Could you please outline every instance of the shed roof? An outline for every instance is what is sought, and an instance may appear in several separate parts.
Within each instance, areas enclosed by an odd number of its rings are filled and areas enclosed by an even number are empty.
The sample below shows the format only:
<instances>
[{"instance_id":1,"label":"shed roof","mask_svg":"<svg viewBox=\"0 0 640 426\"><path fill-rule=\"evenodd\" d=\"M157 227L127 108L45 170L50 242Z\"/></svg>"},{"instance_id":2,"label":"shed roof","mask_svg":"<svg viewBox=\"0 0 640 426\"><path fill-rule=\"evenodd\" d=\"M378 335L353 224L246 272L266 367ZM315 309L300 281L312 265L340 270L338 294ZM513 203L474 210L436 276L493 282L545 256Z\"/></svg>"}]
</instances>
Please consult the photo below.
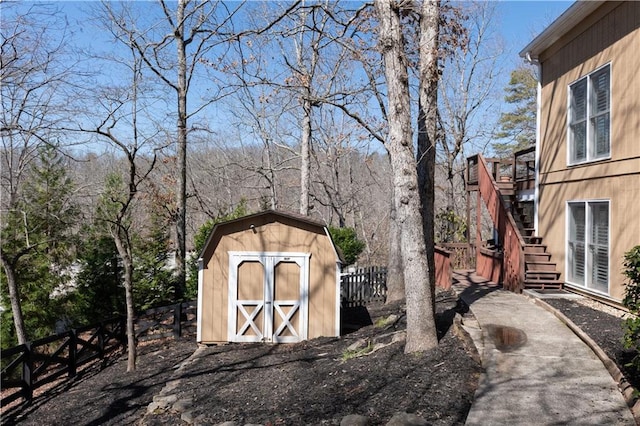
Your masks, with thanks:
<instances>
[{"instance_id":1,"label":"shed roof","mask_svg":"<svg viewBox=\"0 0 640 426\"><path fill-rule=\"evenodd\" d=\"M576 26L605 2L601 0L595 1L577 1L573 4L525 47L518 55L528 60L536 60L542 52L547 49Z\"/></svg>"},{"instance_id":2,"label":"shed roof","mask_svg":"<svg viewBox=\"0 0 640 426\"><path fill-rule=\"evenodd\" d=\"M334 243L324 221L316 219L297 213L279 210L266 210L261 212L260 212L216 224L213 228L199 256L199 259L203 257L212 240L216 234L223 232L225 228L237 223L250 220L256 218L271 215L275 218L279 217L293 220L305 224L321 228L329 239L336 255L336 258L343 262L343 256L340 250Z\"/></svg>"}]
</instances>

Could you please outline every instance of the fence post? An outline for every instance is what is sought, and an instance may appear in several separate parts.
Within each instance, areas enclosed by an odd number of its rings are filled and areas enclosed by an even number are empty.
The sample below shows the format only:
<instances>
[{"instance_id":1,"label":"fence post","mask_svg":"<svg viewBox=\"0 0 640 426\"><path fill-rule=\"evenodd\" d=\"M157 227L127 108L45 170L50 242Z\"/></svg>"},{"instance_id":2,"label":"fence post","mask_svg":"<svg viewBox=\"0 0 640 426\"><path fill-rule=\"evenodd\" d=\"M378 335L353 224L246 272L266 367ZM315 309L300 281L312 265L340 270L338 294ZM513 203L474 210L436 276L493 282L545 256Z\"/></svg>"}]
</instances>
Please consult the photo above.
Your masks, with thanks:
<instances>
[{"instance_id":1,"label":"fence post","mask_svg":"<svg viewBox=\"0 0 640 426\"><path fill-rule=\"evenodd\" d=\"M120 337L120 341L123 347L126 348L128 343L127 337L126 322L126 318L125 316L121 316L119 321L120 325L120 334L119 332Z\"/></svg>"},{"instance_id":2,"label":"fence post","mask_svg":"<svg viewBox=\"0 0 640 426\"><path fill-rule=\"evenodd\" d=\"M97 329L98 337L99 356L101 360L102 359L104 358L105 340L105 336L106 328L104 324L104 322L100 322L98 326L98 331Z\"/></svg>"},{"instance_id":3,"label":"fence post","mask_svg":"<svg viewBox=\"0 0 640 426\"><path fill-rule=\"evenodd\" d=\"M182 303L177 303L179 304L174 305L173 322L174 320L173 327L173 333L174 339L179 339L181 336L181 317Z\"/></svg>"},{"instance_id":4,"label":"fence post","mask_svg":"<svg viewBox=\"0 0 640 426\"><path fill-rule=\"evenodd\" d=\"M31 342L27 342L25 345L25 358L23 362L23 369L22 373L23 387L22 393L25 400L30 401L33 396L33 379L32 375L33 369L33 364Z\"/></svg>"},{"instance_id":5,"label":"fence post","mask_svg":"<svg viewBox=\"0 0 640 426\"><path fill-rule=\"evenodd\" d=\"M68 362L68 374L69 378L75 377L76 373L77 349L77 329L72 329L68 331L69 337L69 341L68 345L69 349Z\"/></svg>"}]
</instances>

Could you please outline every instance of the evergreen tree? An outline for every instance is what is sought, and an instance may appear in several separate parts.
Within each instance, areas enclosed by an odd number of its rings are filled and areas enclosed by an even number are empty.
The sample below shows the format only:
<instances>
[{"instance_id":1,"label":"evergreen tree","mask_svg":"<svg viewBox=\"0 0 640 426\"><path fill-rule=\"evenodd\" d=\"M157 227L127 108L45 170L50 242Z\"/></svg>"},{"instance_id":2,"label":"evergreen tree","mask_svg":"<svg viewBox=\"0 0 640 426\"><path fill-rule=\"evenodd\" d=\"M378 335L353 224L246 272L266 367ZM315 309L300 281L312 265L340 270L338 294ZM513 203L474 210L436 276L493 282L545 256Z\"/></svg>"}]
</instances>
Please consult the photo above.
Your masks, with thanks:
<instances>
[{"instance_id":1,"label":"evergreen tree","mask_svg":"<svg viewBox=\"0 0 640 426\"><path fill-rule=\"evenodd\" d=\"M57 323L66 323L72 320L69 316L69 297L73 292L71 268L75 255L75 237L73 232L79 211L72 202L73 186L66 172L65 159L52 145L43 145L39 150L37 159L28 171L22 197L15 202L13 208L3 217L2 240L3 279L2 304L6 307L11 301L7 298L16 297L23 318L25 338L31 340L54 333ZM10 346L19 340L16 326L12 331L4 320L2 328L3 347ZM6 286L15 286L12 290Z\"/></svg>"},{"instance_id":2,"label":"evergreen tree","mask_svg":"<svg viewBox=\"0 0 640 426\"><path fill-rule=\"evenodd\" d=\"M152 209L150 220L150 228L147 236L138 237L134 238L134 257L135 261L134 278L134 301L137 310L145 310L152 307L166 305L174 301L176 278L173 272L169 267L170 238L169 233L170 225L166 219Z\"/></svg>"},{"instance_id":3,"label":"evergreen tree","mask_svg":"<svg viewBox=\"0 0 640 426\"><path fill-rule=\"evenodd\" d=\"M518 151L535 145L536 127L537 80L531 67L521 66L513 71L508 85L505 90L506 92L505 101L513 107L513 111L502 113L499 122L501 131L496 134L497 138L506 139L506 142L497 142L493 144L493 149L498 157L507 157Z\"/></svg>"},{"instance_id":4,"label":"evergreen tree","mask_svg":"<svg viewBox=\"0 0 640 426\"><path fill-rule=\"evenodd\" d=\"M89 324L119 315L124 315L125 310L124 297L122 286L122 268L115 245L111 236L98 224L85 227L82 233L85 237L79 251L79 258L80 270L76 278L77 286L73 304L74 316L80 323Z\"/></svg>"}]
</instances>

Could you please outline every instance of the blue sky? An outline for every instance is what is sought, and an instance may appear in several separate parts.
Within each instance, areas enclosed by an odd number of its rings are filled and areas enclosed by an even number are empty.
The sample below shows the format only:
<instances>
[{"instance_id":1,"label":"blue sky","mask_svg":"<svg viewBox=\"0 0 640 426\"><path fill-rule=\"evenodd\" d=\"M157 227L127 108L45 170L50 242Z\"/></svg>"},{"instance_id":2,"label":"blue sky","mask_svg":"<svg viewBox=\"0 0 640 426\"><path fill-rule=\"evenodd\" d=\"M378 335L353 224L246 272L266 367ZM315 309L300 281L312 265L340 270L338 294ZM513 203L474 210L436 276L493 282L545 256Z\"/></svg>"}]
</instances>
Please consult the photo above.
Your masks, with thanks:
<instances>
[{"instance_id":1,"label":"blue sky","mask_svg":"<svg viewBox=\"0 0 640 426\"><path fill-rule=\"evenodd\" d=\"M517 57L518 52L523 48L538 34L567 9L568 9L574 1L500 1L498 5L498 10L501 15L501 21L498 25L499 30L507 44L507 48Z\"/></svg>"},{"instance_id":2,"label":"blue sky","mask_svg":"<svg viewBox=\"0 0 640 426\"><path fill-rule=\"evenodd\" d=\"M504 48L499 64L500 70L496 79L497 97L502 98L502 89L508 84L510 72L523 62L518 54L533 38L571 6L574 1L535 1L501 0L495 2L496 14L492 21L493 31L502 41ZM74 1L58 1L54 0L48 3L58 4L66 15L71 28L75 33L77 42L96 51L110 50L110 44L106 35L96 32L92 25L88 25L86 11L93 6L97 6L96 0ZM27 7L35 2L27 1L22 4Z\"/></svg>"}]
</instances>

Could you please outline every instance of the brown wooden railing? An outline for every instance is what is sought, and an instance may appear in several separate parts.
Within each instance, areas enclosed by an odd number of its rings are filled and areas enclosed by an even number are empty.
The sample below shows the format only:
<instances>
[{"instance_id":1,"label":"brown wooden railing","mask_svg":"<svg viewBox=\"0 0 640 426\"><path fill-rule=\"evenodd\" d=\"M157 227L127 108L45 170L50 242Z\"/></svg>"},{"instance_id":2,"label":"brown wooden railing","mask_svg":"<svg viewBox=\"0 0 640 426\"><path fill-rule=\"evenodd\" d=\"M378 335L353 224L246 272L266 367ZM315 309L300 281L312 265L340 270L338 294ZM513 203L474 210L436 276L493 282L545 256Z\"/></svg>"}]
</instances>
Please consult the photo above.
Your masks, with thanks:
<instances>
[{"instance_id":1,"label":"brown wooden railing","mask_svg":"<svg viewBox=\"0 0 640 426\"><path fill-rule=\"evenodd\" d=\"M503 201L493 173L489 169L483 157L479 154L469 158L469 164L474 164L477 176L477 189L489 212L500 239L497 245L496 251L502 250L502 260L500 281L505 289L518 292L522 291L524 283L524 242L511 213L506 207ZM495 260L482 255L481 250L476 250L476 268L478 272L496 269L492 266L487 268L486 262ZM484 276L491 279L496 277Z\"/></svg>"},{"instance_id":2,"label":"brown wooden railing","mask_svg":"<svg viewBox=\"0 0 640 426\"><path fill-rule=\"evenodd\" d=\"M434 251L435 256L436 274L436 286L440 287L446 290L450 289L452 284L452 275L453 271L451 267L451 258L453 253L449 251L442 247L435 246Z\"/></svg>"},{"instance_id":3,"label":"brown wooden railing","mask_svg":"<svg viewBox=\"0 0 640 426\"><path fill-rule=\"evenodd\" d=\"M535 181L535 147L531 147L520 151L515 152L513 157L508 159L490 158L483 158L487 169L495 182L512 182L516 184L515 190L533 189ZM467 184L474 186L478 184L478 159L476 155L468 158L467 165L468 163L466 180Z\"/></svg>"},{"instance_id":4,"label":"brown wooden railing","mask_svg":"<svg viewBox=\"0 0 640 426\"><path fill-rule=\"evenodd\" d=\"M445 243L439 242L439 246L449 252L449 258L450 268L453 270L466 270L475 269L476 263L475 245L472 243Z\"/></svg>"},{"instance_id":5,"label":"brown wooden railing","mask_svg":"<svg viewBox=\"0 0 640 426\"><path fill-rule=\"evenodd\" d=\"M529 190L535 188L535 147L531 147L526 149L519 151L514 154L513 168L512 177L513 175L517 191L524 190Z\"/></svg>"}]
</instances>

